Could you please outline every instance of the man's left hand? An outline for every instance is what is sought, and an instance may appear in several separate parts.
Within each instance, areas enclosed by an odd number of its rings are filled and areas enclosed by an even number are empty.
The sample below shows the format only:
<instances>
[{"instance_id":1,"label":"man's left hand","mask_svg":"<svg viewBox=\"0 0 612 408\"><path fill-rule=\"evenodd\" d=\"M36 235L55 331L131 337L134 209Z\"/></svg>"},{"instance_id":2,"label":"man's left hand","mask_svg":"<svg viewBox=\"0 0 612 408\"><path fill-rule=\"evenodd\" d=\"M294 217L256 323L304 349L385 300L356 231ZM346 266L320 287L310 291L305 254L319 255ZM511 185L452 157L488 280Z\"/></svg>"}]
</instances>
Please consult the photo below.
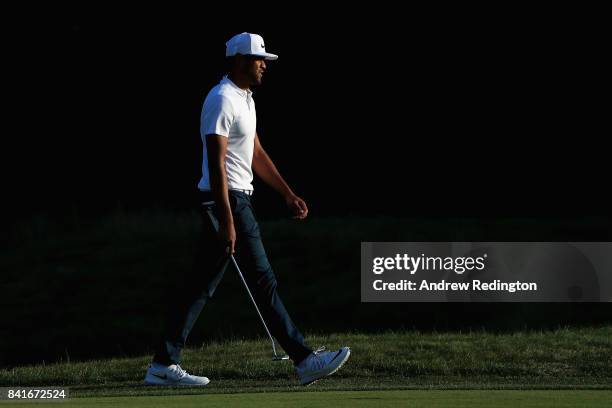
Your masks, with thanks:
<instances>
[{"instance_id":1,"label":"man's left hand","mask_svg":"<svg viewBox=\"0 0 612 408\"><path fill-rule=\"evenodd\" d=\"M291 195L286 198L286 202L293 216L292 218L301 220L306 218L308 213L308 209L306 203L299 197L295 195Z\"/></svg>"}]
</instances>

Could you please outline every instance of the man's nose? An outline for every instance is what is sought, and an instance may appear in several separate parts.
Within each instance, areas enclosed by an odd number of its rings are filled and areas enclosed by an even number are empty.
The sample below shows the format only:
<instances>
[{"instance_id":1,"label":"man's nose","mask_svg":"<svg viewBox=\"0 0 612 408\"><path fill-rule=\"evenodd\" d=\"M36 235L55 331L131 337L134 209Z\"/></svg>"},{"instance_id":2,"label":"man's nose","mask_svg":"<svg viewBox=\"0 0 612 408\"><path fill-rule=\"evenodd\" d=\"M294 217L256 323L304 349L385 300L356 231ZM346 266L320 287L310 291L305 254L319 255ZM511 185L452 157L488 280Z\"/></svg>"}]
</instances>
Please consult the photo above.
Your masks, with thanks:
<instances>
[{"instance_id":1,"label":"man's nose","mask_svg":"<svg viewBox=\"0 0 612 408\"><path fill-rule=\"evenodd\" d=\"M264 60L262 60L261 63L261 67L262 69L266 69L266 64Z\"/></svg>"}]
</instances>

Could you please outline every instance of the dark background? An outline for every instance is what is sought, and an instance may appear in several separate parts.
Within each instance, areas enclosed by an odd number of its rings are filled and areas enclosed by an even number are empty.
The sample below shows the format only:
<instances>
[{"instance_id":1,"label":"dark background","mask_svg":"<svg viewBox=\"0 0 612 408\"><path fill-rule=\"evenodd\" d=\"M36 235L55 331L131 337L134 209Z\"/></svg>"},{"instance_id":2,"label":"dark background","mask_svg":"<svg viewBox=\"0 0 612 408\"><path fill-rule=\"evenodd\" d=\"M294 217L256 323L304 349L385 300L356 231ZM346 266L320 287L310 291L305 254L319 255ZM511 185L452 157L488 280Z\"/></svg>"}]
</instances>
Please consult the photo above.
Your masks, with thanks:
<instances>
[{"instance_id":1,"label":"dark background","mask_svg":"<svg viewBox=\"0 0 612 408\"><path fill-rule=\"evenodd\" d=\"M309 202L313 214L472 216L609 215L610 203L606 190L608 170L603 124L604 66L596 24L591 25L577 12L572 17L563 10L404 9L353 9L350 14L315 8L293 11L278 9L264 19L245 11L243 18L225 9L103 8L63 7L8 16L9 49L7 87L11 110L7 118L9 153L5 159L5 200L20 216L38 212L107 212L119 205L129 208L189 208L193 200L200 169L199 117L204 96L223 76L224 42L243 30L262 34L268 50L281 56L270 64L262 86L255 91L261 141L295 190ZM277 213L283 206L265 186L257 185L262 217Z\"/></svg>"},{"instance_id":2,"label":"dark background","mask_svg":"<svg viewBox=\"0 0 612 408\"><path fill-rule=\"evenodd\" d=\"M7 103L2 150L2 316L0 365L148 353L161 328L168 292L168 279L189 268L198 219L193 213L201 164L200 113L204 96L223 76L225 41L243 31L259 33L279 60L270 63L262 86L255 90L260 140L287 180L310 206L310 218L299 228L287 221L282 199L256 179L256 207L284 300L305 333L402 329L441 330L523 330L610 322L610 304L362 304L359 300L359 243L363 241L494 240L538 241L611 240L607 130L604 108L609 89L600 25L576 10L490 9L463 6L399 9L354 8L340 12L312 5L263 11L255 4L245 7L170 9L161 7L58 6L5 12L4 95ZM225 282L189 340L194 344L215 338L262 335L261 329L235 276Z\"/></svg>"}]
</instances>

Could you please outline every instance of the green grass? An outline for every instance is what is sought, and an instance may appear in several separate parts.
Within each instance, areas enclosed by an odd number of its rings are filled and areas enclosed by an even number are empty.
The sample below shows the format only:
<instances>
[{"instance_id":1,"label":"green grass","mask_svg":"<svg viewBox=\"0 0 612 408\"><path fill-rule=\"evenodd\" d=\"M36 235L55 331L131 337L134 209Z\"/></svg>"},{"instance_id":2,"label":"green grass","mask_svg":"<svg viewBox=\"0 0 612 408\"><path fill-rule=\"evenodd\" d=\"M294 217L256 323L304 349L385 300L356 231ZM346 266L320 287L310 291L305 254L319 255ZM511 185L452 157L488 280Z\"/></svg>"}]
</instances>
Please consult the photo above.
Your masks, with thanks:
<instances>
[{"instance_id":1,"label":"green grass","mask_svg":"<svg viewBox=\"0 0 612 408\"><path fill-rule=\"evenodd\" d=\"M37 217L14 224L9 231L10 244L0 247L0 269L2 273L2 308L5 312L0 327L0 367L60 361L135 356L148 353L161 330L168 299L178 293L171 288L174 277L190 268L200 217L194 213L151 210L133 213L119 212L95 219ZM355 330L366 332L417 327L426 330L453 330L485 327L490 330L508 331L529 328L554 328L570 325L590 325L611 322L612 303L584 304L400 304L360 302L360 241L499 240L532 240L571 239L606 240L612 230L609 220L599 218L561 219L510 218L493 220L450 218L404 218L370 217L318 218L314 215L302 223L291 220L262 221L261 228L267 252L279 282L279 292L294 321L305 333L331 333ZM189 336L192 343L232 337L251 338L263 334L261 325L235 273L229 271Z\"/></svg>"},{"instance_id":2,"label":"green grass","mask_svg":"<svg viewBox=\"0 0 612 408\"><path fill-rule=\"evenodd\" d=\"M171 276L189 268L198 222L196 213L145 212L138 214L120 213L88 222L76 219L53 221L43 216L12 228L10 244L0 249L0 266L3 278L2 307L6 312L0 330L0 386L70 386L72 406L262 406L422 406L426 407L533 406L605 406L612 399L612 327L604 323L610 321L611 304L362 304L359 297L359 247L361 241L497 240L609 240L610 220L593 219L575 220L532 219L482 220L470 219L312 218L301 224L286 220L261 222L266 248L279 281L279 290L288 309L312 346L351 346L354 354L337 374L306 388L299 386L289 362L270 362L270 346L266 338L252 339L263 330L240 283L233 272L227 275L192 331L182 365L191 372L207 376L213 381L206 388L169 388L145 386L141 383L151 356L151 347L161 330ZM425 331L388 329L423 327ZM5 404L24 407L31 403Z\"/></svg>"},{"instance_id":3,"label":"green grass","mask_svg":"<svg viewBox=\"0 0 612 408\"><path fill-rule=\"evenodd\" d=\"M150 356L19 367L0 370L0 386L68 386L73 397L139 396L260 392L317 391L354 391L412 389L612 389L612 327L602 327L594 329L565 329L552 332L520 332L512 334L493 334L482 332L425 334L416 332L390 332L374 335L353 333L309 337L310 344L324 344L331 348L346 344L352 347L352 356L342 369L333 376L306 388L298 385L290 362L271 362L269 344L264 340L238 340L205 344L198 348L186 349L182 366L195 374L206 375L211 379L211 384L204 388L175 388L144 386L142 381Z\"/></svg>"},{"instance_id":4,"label":"green grass","mask_svg":"<svg viewBox=\"0 0 612 408\"><path fill-rule=\"evenodd\" d=\"M239 406L275 408L290 407L298 407L327 408L331 406L338 408L348 407L352 408L369 407L394 407L401 406L435 408L442 407L462 408L487 407L571 407L581 406L598 407L608 407L612 398L612 391L474 391L403 390L397 391L333 391L321 393L258 393L207 395L200 395L121 397L102 397L87 399L70 399L61 403L66 406L97 407L166 408L170 406L220 408ZM1 406L40 407L39 403L25 403L6 404Z\"/></svg>"}]
</instances>

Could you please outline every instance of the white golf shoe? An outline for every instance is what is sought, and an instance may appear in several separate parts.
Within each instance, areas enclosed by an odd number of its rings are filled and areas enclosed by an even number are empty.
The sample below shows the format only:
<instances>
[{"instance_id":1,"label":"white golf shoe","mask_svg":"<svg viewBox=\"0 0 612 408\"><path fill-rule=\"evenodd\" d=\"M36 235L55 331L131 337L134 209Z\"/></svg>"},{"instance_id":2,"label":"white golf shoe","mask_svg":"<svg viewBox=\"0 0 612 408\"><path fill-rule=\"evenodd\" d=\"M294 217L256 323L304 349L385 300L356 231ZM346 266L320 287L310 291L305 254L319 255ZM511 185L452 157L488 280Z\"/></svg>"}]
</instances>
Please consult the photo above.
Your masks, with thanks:
<instances>
[{"instance_id":1,"label":"white golf shoe","mask_svg":"<svg viewBox=\"0 0 612 408\"><path fill-rule=\"evenodd\" d=\"M296 367L296 372L299 378L301 385L308 385L320 379L336 372L348 359L350 355L350 347L341 347L338 351L330 352L319 350L312 353Z\"/></svg>"},{"instance_id":2,"label":"white golf shoe","mask_svg":"<svg viewBox=\"0 0 612 408\"><path fill-rule=\"evenodd\" d=\"M155 385L203 386L207 385L211 381L206 377L202 377L189 374L177 364L168 366L153 362L150 365L148 369L144 380L146 384Z\"/></svg>"}]
</instances>

